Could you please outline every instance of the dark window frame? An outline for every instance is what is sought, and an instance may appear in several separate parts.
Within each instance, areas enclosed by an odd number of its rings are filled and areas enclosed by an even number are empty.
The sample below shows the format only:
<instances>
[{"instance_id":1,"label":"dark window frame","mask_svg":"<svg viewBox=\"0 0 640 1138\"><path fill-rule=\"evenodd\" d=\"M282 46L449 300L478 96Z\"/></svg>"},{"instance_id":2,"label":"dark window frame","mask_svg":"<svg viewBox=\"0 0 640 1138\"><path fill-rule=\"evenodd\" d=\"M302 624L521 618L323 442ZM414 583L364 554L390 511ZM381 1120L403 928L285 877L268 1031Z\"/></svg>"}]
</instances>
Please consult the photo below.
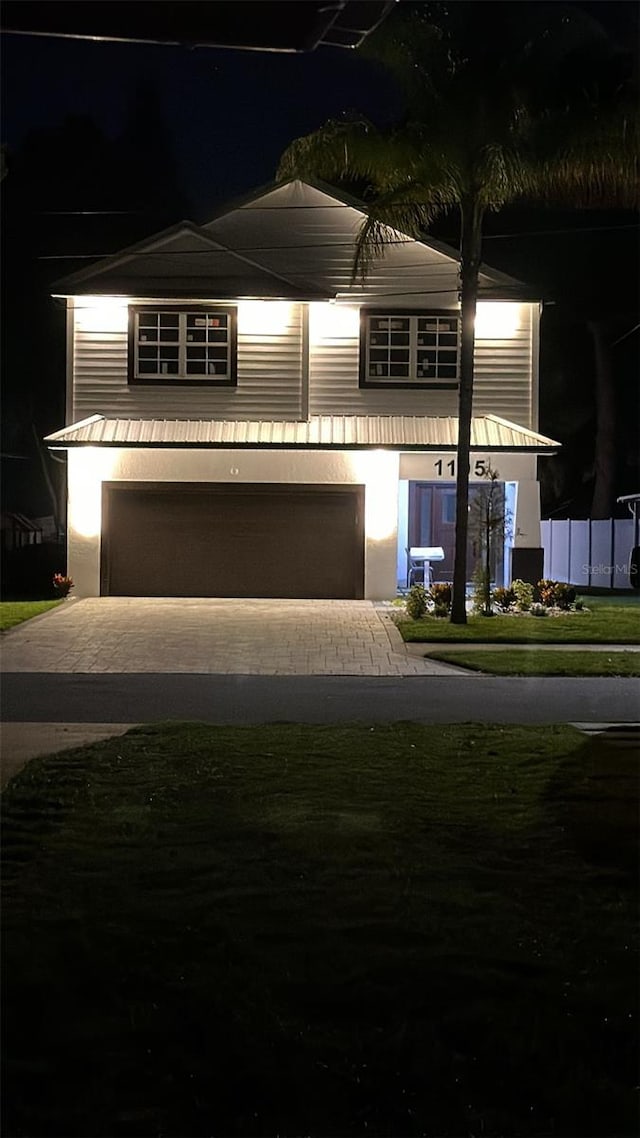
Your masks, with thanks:
<instances>
[{"instance_id":1,"label":"dark window frame","mask_svg":"<svg viewBox=\"0 0 640 1138\"><path fill-rule=\"evenodd\" d=\"M219 304L169 304L139 304L129 305L128 322L128 383L132 386L213 387L237 387L237 307L233 305ZM160 375L148 376L137 374L137 350L140 344L138 333L138 319L141 314L164 314L223 315L228 319L227 375L217 378L209 374L200 377L195 374ZM179 336L178 341L179 352L186 352L187 342Z\"/></svg>"},{"instance_id":2,"label":"dark window frame","mask_svg":"<svg viewBox=\"0 0 640 1138\"><path fill-rule=\"evenodd\" d=\"M460 328L460 318L457 310L445 309L393 309L377 308L361 308L360 315L359 368L359 386L366 389L433 390L457 390L459 386ZM456 362L456 378L451 380L417 377L417 345L411 342L408 348L410 356L409 361L410 370L415 374L415 378L406 380L394 380L387 377L376 378L368 375L367 369L370 346L370 319L382 317L392 319L414 319L417 326L417 318L438 318L455 319L457 323ZM410 339L415 340L416 336L411 331Z\"/></svg>"}]
</instances>

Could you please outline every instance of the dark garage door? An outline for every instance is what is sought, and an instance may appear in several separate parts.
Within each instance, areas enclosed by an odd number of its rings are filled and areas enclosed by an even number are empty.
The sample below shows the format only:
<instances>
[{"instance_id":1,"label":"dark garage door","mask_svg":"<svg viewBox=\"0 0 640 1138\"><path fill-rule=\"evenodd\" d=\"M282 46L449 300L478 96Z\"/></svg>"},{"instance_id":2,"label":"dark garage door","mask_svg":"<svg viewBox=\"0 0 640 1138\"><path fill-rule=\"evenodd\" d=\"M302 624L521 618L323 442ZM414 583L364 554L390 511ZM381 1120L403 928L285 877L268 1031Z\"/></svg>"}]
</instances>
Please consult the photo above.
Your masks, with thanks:
<instances>
[{"instance_id":1,"label":"dark garage door","mask_svg":"<svg viewBox=\"0 0 640 1138\"><path fill-rule=\"evenodd\" d=\"M102 561L102 595L318 598L359 598L363 597L364 559L364 487L288 486L111 483L104 485Z\"/></svg>"}]
</instances>

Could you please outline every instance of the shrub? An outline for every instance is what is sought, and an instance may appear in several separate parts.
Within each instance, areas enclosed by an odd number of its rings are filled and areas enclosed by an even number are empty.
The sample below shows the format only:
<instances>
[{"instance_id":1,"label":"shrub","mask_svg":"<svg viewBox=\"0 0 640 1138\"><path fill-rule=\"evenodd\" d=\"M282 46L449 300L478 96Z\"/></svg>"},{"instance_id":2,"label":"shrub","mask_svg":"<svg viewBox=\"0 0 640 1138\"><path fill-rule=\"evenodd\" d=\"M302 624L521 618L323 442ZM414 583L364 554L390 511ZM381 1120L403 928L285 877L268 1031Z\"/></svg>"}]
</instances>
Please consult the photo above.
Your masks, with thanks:
<instances>
[{"instance_id":1,"label":"shrub","mask_svg":"<svg viewBox=\"0 0 640 1138\"><path fill-rule=\"evenodd\" d=\"M584 607L584 602L581 598L577 598L574 603L574 607L575 611L583 611L585 606Z\"/></svg>"},{"instance_id":2,"label":"shrub","mask_svg":"<svg viewBox=\"0 0 640 1138\"><path fill-rule=\"evenodd\" d=\"M427 593L423 585L416 584L411 587L406 600L406 609L407 613L414 621L425 615L427 608Z\"/></svg>"},{"instance_id":3,"label":"shrub","mask_svg":"<svg viewBox=\"0 0 640 1138\"><path fill-rule=\"evenodd\" d=\"M541 602L545 604L552 604L557 582L550 579L541 579L537 584L537 592Z\"/></svg>"},{"instance_id":4,"label":"shrub","mask_svg":"<svg viewBox=\"0 0 640 1138\"><path fill-rule=\"evenodd\" d=\"M548 615L548 611L547 607L543 604L537 602L530 605L530 615L536 617L545 617Z\"/></svg>"},{"instance_id":5,"label":"shrub","mask_svg":"<svg viewBox=\"0 0 640 1138\"><path fill-rule=\"evenodd\" d=\"M557 607L563 610L569 610L574 602L576 597L575 589L571 585L564 583L558 583L556 589L554 602Z\"/></svg>"},{"instance_id":6,"label":"shrub","mask_svg":"<svg viewBox=\"0 0 640 1138\"><path fill-rule=\"evenodd\" d=\"M58 573L54 573L52 581L53 581L53 587L57 595L61 597L66 597L69 593L74 584L71 577Z\"/></svg>"},{"instance_id":7,"label":"shrub","mask_svg":"<svg viewBox=\"0 0 640 1138\"><path fill-rule=\"evenodd\" d=\"M516 604L517 600L517 596L513 587L498 587L493 591L492 598L496 605L502 612L506 612Z\"/></svg>"},{"instance_id":8,"label":"shrub","mask_svg":"<svg viewBox=\"0 0 640 1138\"><path fill-rule=\"evenodd\" d=\"M575 599L576 594L574 588L568 584L548 579L543 579L538 582L538 590L541 602L546 605L561 608L559 609L568 610Z\"/></svg>"},{"instance_id":9,"label":"shrub","mask_svg":"<svg viewBox=\"0 0 640 1138\"><path fill-rule=\"evenodd\" d=\"M439 603L434 606L433 613L434 617L443 618L449 617L450 608L443 604Z\"/></svg>"},{"instance_id":10,"label":"shrub","mask_svg":"<svg viewBox=\"0 0 640 1138\"><path fill-rule=\"evenodd\" d=\"M521 611L529 611L534 599L534 588L531 584L520 579L516 579L511 583L511 588L514 592L516 597L516 607Z\"/></svg>"},{"instance_id":11,"label":"shrub","mask_svg":"<svg viewBox=\"0 0 640 1138\"><path fill-rule=\"evenodd\" d=\"M429 590L429 596L435 607L441 606L445 608L447 612L450 611L452 599L452 585L449 583L439 582L432 585Z\"/></svg>"}]
</instances>

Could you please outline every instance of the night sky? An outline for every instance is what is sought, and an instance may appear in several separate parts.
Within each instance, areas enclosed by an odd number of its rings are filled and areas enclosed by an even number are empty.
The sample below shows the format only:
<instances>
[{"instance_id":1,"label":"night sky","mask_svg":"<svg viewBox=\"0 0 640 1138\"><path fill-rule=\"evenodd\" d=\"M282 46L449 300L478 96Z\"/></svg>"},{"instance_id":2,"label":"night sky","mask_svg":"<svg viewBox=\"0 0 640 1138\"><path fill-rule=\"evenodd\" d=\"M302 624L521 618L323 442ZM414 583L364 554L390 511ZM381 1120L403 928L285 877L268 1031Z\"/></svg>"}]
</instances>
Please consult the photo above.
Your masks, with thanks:
<instances>
[{"instance_id":1,"label":"night sky","mask_svg":"<svg viewBox=\"0 0 640 1138\"><path fill-rule=\"evenodd\" d=\"M383 68L356 52L325 47L301 54L148 45L3 35L3 140L8 152L7 188L20 182L19 164L29 139L60 127L69 116L86 116L112 141L123 135L137 89L152 91L171 157L172 174L179 193L167 192L170 217L140 208L126 178L121 177L111 205L109 189L101 195L100 209L138 212L127 232L124 217L104 218L44 216L51 196L47 183L56 184L56 210L81 208L88 196L74 169L75 155L59 156L54 149L26 175L37 187L31 219L4 221L15 244L11 273L23 270L23 292L39 277L43 305L51 306L48 283L82 265L59 255L81 251L87 256L113 252L184 217L203 223L227 202L271 181L284 148L293 139L350 110L357 110L381 124L397 119L403 100ZM541 428L564 442L563 454L545 468L553 474L542 491L549 508L566 505L584 517L589 508L594 430L593 351L587 322L595 317L606 320L606 336L615 346L614 369L621 434L617 451L617 493L638 489L637 384L638 361L637 306L638 264L637 218L633 214L517 209L487 218L483 255L486 262L529 283L547 303L543 320ZM58 314L42 311L59 340L57 359L42 335L40 359L26 360L23 340L17 337L13 359L6 368L10 418L15 425L10 449L21 449L19 423L25 399L13 412L16 366L21 366L40 414L42 433L61 424L64 343L58 334ZM635 2L574 4L598 18L623 45L636 43L638 15ZM433 235L457 245L458 219L452 214L434 226ZM20 226L32 236L31 268L25 259L26 237L14 237ZM168 166L160 163L150 176L154 186L161 186ZM69 165L66 179L50 168L57 163ZM15 286L7 303L17 305ZM8 327L22 316L11 312ZM22 187L13 195L22 201ZM181 201L177 214L171 202ZM43 261L53 253L61 259Z\"/></svg>"},{"instance_id":2,"label":"night sky","mask_svg":"<svg viewBox=\"0 0 640 1138\"><path fill-rule=\"evenodd\" d=\"M394 115L400 103L393 84L380 67L349 50L321 47L312 53L296 54L95 42L9 35L4 38L4 141L12 148L19 147L31 128L57 126L68 114L87 114L112 137L121 132L128 105L137 86L151 83L157 92L169 130L182 181L195 219L205 219L219 203L272 180L281 153L291 140L320 126L326 119L354 108L379 121Z\"/></svg>"},{"instance_id":3,"label":"night sky","mask_svg":"<svg viewBox=\"0 0 640 1138\"><path fill-rule=\"evenodd\" d=\"M19 146L31 128L57 126L68 114L87 114L112 137L120 132L132 92L141 81L152 84L158 93L193 216L199 220L220 202L272 179L282 149L294 138L315 129L328 118L355 108L379 122L393 118L400 104L393 83L381 68L352 51L326 47L298 54L97 42L15 35L2 36L3 66L3 141L11 149ZM583 3L575 5L598 17L621 41L631 42L637 30L637 5L623 0L612 0L608 3ZM148 3L150 17L155 5Z\"/></svg>"}]
</instances>

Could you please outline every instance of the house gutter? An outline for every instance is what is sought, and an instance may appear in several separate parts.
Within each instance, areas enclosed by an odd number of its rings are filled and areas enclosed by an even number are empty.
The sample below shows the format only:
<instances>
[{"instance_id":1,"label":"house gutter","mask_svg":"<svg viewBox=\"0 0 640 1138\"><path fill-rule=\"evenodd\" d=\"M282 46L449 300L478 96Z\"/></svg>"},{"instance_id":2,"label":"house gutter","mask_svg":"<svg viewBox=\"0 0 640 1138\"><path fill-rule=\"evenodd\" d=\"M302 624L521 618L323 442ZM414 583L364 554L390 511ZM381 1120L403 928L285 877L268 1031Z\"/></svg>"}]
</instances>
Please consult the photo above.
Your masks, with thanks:
<instances>
[{"instance_id":1,"label":"house gutter","mask_svg":"<svg viewBox=\"0 0 640 1138\"><path fill-rule=\"evenodd\" d=\"M66 450L86 448L112 448L128 450L146 449L157 450L207 450L300 451L344 452L361 451L386 451L402 453L456 453L457 445L449 443L415 444L398 442L390 443L375 442L371 443L336 442L324 443L249 442L231 441L227 442L187 441L175 441L87 440L49 441L45 439L49 450ZM561 449L561 445L551 446L534 445L528 446L472 444L471 449L473 454L503 453L508 454L555 454Z\"/></svg>"}]
</instances>

